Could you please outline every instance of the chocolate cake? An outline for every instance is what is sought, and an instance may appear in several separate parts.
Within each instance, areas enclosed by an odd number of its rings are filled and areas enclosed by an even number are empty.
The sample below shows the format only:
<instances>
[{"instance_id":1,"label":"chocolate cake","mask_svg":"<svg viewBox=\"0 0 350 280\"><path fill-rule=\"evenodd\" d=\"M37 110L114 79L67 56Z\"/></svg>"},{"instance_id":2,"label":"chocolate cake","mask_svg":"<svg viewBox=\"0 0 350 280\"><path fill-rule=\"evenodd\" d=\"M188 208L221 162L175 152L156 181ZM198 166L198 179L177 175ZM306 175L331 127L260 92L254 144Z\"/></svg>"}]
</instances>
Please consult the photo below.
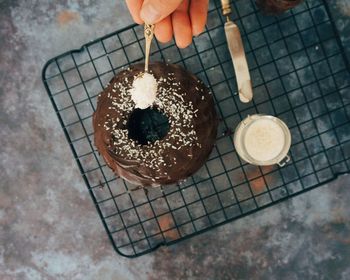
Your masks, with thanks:
<instances>
[{"instance_id":1,"label":"chocolate cake","mask_svg":"<svg viewBox=\"0 0 350 280\"><path fill-rule=\"evenodd\" d=\"M153 74L158 83L157 96L152 107L143 110L135 108L135 104L131 98L130 91L135 77L143 74L144 64L137 64L115 76L98 98L96 111L93 116L93 121L95 144L99 152L111 169L119 176L135 184L145 186L155 186L174 183L191 175L203 165L212 150L216 137L218 121L212 96L206 86L196 77L179 66L170 64L158 63L149 64L150 73Z\"/></svg>"},{"instance_id":2,"label":"chocolate cake","mask_svg":"<svg viewBox=\"0 0 350 280\"><path fill-rule=\"evenodd\" d=\"M257 6L266 14L277 15L282 13L296 6L302 2L304 0L256 0Z\"/></svg>"}]
</instances>

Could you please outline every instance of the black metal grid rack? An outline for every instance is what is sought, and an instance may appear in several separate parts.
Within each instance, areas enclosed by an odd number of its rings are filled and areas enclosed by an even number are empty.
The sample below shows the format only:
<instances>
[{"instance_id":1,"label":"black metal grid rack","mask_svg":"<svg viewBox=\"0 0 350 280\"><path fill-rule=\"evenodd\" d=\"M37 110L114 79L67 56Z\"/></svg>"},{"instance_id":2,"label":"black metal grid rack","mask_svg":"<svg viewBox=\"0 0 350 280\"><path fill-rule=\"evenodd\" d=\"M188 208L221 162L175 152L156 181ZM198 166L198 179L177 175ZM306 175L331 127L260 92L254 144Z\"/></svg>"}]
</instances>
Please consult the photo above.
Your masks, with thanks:
<instances>
[{"instance_id":1,"label":"black metal grid rack","mask_svg":"<svg viewBox=\"0 0 350 280\"><path fill-rule=\"evenodd\" d=\"M247 104L240 103L236 91L235 77L225 39L219 1L211 1L206 31L188 48L179 50L173 42L165 45L153 44L152 61L160 60L180 64L201 78L211 89L215 98L217 111L221 117L216 145L207 162L194 176L179 184L146 190L133 186L114 175L99 156L93 144L92 114L96 106L96 97L103 88L120 69L143 59L143 47L144 43L142 26L133 25L84 45L81 49L68 52L50 60L44 67L43 80L55 110L111 242L119 254L130 257L140 255L151 251L161 245L169 245L219 225L255 212L284 199L308 190L333 179L339 174L350 171L350 131L349 127L350 105L350 75L348 63L325 1L319 0L310 0L279 17L264 17L257 9L253 0L237 0L232 2L234 14L233 18L241 29L254 87L254 101ZM292 132L291 162L282 168L276 166L258 167L247 164L238 157L233 146L232 131L243 118L254 113L272 114L286 122Z\"/></svg>"}]
</instances>

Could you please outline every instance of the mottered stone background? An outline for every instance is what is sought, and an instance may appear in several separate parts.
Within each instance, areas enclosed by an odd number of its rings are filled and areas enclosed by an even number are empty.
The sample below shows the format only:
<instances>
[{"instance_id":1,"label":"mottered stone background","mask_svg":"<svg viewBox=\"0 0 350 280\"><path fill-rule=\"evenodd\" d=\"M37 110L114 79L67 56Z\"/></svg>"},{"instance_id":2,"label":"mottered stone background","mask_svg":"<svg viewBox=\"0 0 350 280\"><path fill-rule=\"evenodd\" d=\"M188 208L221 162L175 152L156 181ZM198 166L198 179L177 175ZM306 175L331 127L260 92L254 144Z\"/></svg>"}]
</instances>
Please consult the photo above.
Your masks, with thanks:
<instances>
[{"instance_id":1,"label":"mottered stone background","mask_svg":"<svg viewBox=\"0 0 350 280\"><path fill-rule=\"evenodd\" d=\"M41 69L48 59L65 51L79 47L88 41L132 23L124 1L67 0L45 1L0 0L0 190L0 279L212 279L350 279L350 175L341 176L331 183L254 214L173 246L160 248L153 253L134 259L123 258L114 252L101 223L77 167L41 81ZM350 3L346 0L336 0L330 5L349 56L350 47Z\"/></svg>"}]
</instances>

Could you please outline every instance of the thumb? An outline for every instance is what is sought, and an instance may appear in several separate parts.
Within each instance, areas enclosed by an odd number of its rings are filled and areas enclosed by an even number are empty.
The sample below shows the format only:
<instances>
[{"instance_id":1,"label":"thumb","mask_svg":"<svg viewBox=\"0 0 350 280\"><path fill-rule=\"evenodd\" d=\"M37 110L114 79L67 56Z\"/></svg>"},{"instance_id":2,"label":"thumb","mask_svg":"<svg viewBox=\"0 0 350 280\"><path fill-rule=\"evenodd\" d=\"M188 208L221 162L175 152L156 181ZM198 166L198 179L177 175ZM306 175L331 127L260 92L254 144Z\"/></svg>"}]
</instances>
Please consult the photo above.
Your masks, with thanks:
<instances>
[{"instance_id":1,"label":"thumb","mask_svg":"<svg viewBox=\"0 0 350 280\"><path fill-rule=\"evenodd\" d=\"M171 14L181 3L184 0L145 0L143 4L141 9L140 16L144 21L145 23L152 24L156 23L160 21L164 18Z\"/></svg>"}]
</instances>

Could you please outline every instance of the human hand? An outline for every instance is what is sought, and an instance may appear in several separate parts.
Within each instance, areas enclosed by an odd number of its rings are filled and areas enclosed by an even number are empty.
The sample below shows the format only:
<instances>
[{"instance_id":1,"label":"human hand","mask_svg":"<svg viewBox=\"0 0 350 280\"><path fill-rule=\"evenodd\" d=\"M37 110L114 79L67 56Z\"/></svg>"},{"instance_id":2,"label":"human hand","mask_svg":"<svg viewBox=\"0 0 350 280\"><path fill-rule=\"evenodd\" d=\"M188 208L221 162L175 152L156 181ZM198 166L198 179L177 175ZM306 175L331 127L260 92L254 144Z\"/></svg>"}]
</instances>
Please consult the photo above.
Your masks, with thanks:
<instances>
[{"instance_id":1,"label":"human hand","mask_svg":"<svg viewBox=\"0 0 350 280\"><path fill-rule=\"evenodd\" d=\"M191 44L192 36L197 36L203 31L207 18L208 4L209 0L130 0L126 0L127 5L133 18L136 23L141 24L145 22L148 24L155 24L155 35L158 41L165 43L171 40L174 34L176 43L180 48L184 48Z\"/></svg>"}]
</instances>

